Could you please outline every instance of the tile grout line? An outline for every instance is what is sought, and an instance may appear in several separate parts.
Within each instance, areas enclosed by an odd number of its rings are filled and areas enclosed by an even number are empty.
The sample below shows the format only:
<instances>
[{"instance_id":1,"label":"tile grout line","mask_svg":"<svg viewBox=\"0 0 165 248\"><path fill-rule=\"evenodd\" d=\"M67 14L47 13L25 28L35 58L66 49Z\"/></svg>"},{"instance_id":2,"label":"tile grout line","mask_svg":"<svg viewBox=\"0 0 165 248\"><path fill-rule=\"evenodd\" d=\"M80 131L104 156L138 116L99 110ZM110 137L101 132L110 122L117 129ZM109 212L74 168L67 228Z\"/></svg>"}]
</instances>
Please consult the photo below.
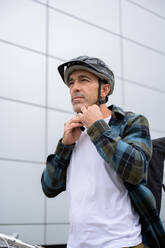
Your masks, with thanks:
<instances>
[{"instance_id":1,"label":"tile grout line","mask_svg":"<svg viewBox=\"0 0 165 248\"><path fill-rule=\"evenodd\" d=\"M81 18L75 16L62 10L58 9L48 5L46 5L35 0L31 0L37 3L39 3L45 6L48 6L48 9L51 9L64 15L68 16L81 22L84 23L89 24L87 25L92 26L107 33L111 34L120 38L121 37L126 40L131 42L137 45L147 49L152 50L152 51L162 55L165 56L165 52L158 50L152 47L148 46L145 44L144 44L125 36L121 36L121 35L115 32L100 26L96 24L90 22ZM35 49L28 48L24 46L20 45L21 46L17 45L18 47L30 50L31 51L38 53L43 55L43 52L35 50ZM0 41L5 41L2 39L0 39ZM6 41L6 42L11 43L13 42ZM51 56L50 54L49 56Z\"/></svg>"},{"instance_id":2,"label":"tile grout line","mask_svg":"<svg viewBox=\"0 0 165 248\"><path fill-rule=\"evenodd\" d=\"M164 56L165 56L165 52L158 50L155 48L149 46L136 40L134 40L130 38L123 35L124 36L121 36L123 39L136 45L151 51L161 55Z\"/></svg>"},{"instance_id":3,"label":"tile grout line","mask_svg":"<svg viewBox=\"0 0 165 248\"><path fill-rule=\"evenodd\" d=\"M57 60L64 62L67 61L62 58L57 57L43 52L37 51L33 49L28 48L20 45L14 44L16 43L9 42L5 40L0 39L0 42L9 44L10 45L15 46L19 48L33 52L47 57ZM115 77L117 78L128 81L129 82L131 82L137 84L141 86L145 86L143 87L147 88L157 91L161 93L165 93L165 91L163 91L160 89L155 88L151 87L147 87L147 86L141 83L128 79L118 76ZM121 39L123 44L123 42L122 37L124 36L120 35L120 47L121 45ZM130 41L132 40L125 38L129 41ZM37 105L39 106L43 106L41 105L36 104L37 107ZM135 42L133 43L137 43L138 46L138 42ZM123 45L122 46L123 48ZM165 56L165 53L164 54Z\"/></svg>"},{"instance_id":4,"label":"tile grout line","mask_svg":"<svg viewBox=\"0 0 165 248\"><path fill-rule=\"evenodd\" d=\"M9 46L13 46L19 48L23 50L29 51L39 55L46 56L50 58L55 59L60 61L65 62L66 60L55 56L50 54L48 54L44 52L38 50L32 49L34 48L27 47L23 45L12 42L4 39L0 38L0 42L6 44L11 45Z\"/></svg>"},{"instance_id":5,"label":"tile grout line","mask_svg":"<svg viewBox=\"0 0 165 248\"><path fill-rule=\"evenodd\" d=\"M157 17L161 19L165 20L165 16L163 16L159 14L156 12L152 11L152 10L145 7L139 4L134 2L131 0L125 0L136 6L144 10ZM65 11L63 11L60 9L54 7L50 5L47 7L52 8L56 11L61 11L65 14L67 15L67 14L71 15ZM32 1L37 3L41 5L46 5L45 3L41 2L38 0L32 0ZM79 18L76 16L72 15L73 18Z\"/></svg>"},{"instance_id":6,"label":"tile grout line","mask_svg":"<svg viewBox=\"0 0 165 248\"><path fill-rule=\"evenodd\" d=\"M146 11L155 16L156 16L161 19L165 20L165 17L159 14L158 13L151 10L137 3L132 1L133 0L125 0L136 6Z\"/></svg>"},{"instance_id":7,"label":"tile grout line","mask_svg":"<svg viewBox=\"0 0 165 248\"><path fill-rule=\"evenodd\" d=\"M74 16L74 15L62 10L49 5L48 7L54 11L58 12L62 14L70 17L83 23L85 23L89 25L90 26L92 26L99 29L100 30L104 31L118 37L120 37L121 35L115 32L103 27L98 25L94 23L92 23L88 21L77 16ZM145 48L153 51L160 54L165 56L165 52L161 51L146 45L135 40L133 40L125 36L122 36L123 40L124 39L133 43L135 43L135 44ZM37 0L31 0L42 5L46 5L45 4Z\"/></svg>"},{"instance_id":8,"label":"tile grout line","mask_svg":"<svg viewBox=\"0 0 165 248\"><path fill-rule=\"evenodd\" d=\"M146 88L146 89L155 91L156 92L163 94L165 94L165 90L160 90L162 89L155 88L151 86L148 86L136 81L125 78L123 78L125 81L131 84L134 84L140 87Z\"/></svg>"},{"instance_id":9,"label":"tile grout line","mask_svg":"<svg viewBox=\"0 0 165 248\"><path fill-rule=\"evenodd\" d=\"M12 42L4 39L0 38L0 42L3 43L13 46L14 46L21 49L35 53L41 55L45 56L46 55L51 58L54 59L60 60L60 61L64 62L67 60L53 55L51 54L47 54L41 51L33 49L34 48L27 47L23 45ZM125 36L119 35L121 34L114 33L113 35L117 36L119 38L123 38L123 39L139 46L156 53L161 55L164 56L165 56L165 52L158 50L152 47L150 47L144 44L130 38ZM106 31L109 33L111 32Z\"/></svg>"},{"instance_id":10,"label":"tile grout line","mask_svg":"<svg viewBox=\"0 0 165 248\"><path fill-rule=\"evenodd\" d=\"M37 226L42 226L46 223L38 222L40 223L0 223L0 226L13 226L17 225L18 226L32 226L30 225ZM47 223L47 225L69 225L69 223L67 222L50 222L52 223Z\"/></svg>"},{"instance_id":11,"label":"tile grout line","mask_svg":"<svg viewBox=\"0 0 165 248\"><path fill-rule=\"evenodd\" d=\"M0 100L2 100L12 102L18 103L31 106L35 107L40 108L62 112L69 114L73 114L73 112L68 110L60 109L54 107L48 106L47 106L40 104L29 102L17 99L6 97L4 96L0 96ZM137 85L137 86L145 88L149 90L163 94L165 94L165 90L163 90L152 87L145 85L139 82L134 81L129 79L118 76L115 76L117 79L125 81L128 83Z\"/></svg>"},{"instance_id":12,"label":"tile grout line","mask_svg":"<svg viewBox=\"0 0 165 248\"><path fill-rule=\"evenodd\" d=\"M23 163L34 164L43 165L46 163L42 161L38 161L26 160L22 159L12 158L0 157L0 161L1 161L16 162Z\"/></svg>"},{"instance_id":13,"label":"tile grout line","mask_svg":"<svg viewBox=\"0 0 165 248\"><path fill-rule=\"evenodd\" d=\"M121 73L122 87L121 85L122 89L122 105L124 109L125 107L125 87L124 72L124 60L123 45L123 39L121 38L123 33L122 26L122 3L121 1L123 0L119 0L119 31L121 36L120 39L120 58L121 62L120 60L121 68Z\"/></svg>"},{"instance_id":14,"label":"tile grout line","mask_svg":"<svg viewBox=\"0 0 165 248\"><path fill-rule=\"evenodd\" d=\"M32 106L34 107L46 109L59 112L69 114L73 114L73 112L68 110L60 109L53 107L49 106L51 107L46 107L48 106L33 103L20 100L11 98L7 98L7 97L0 96L0 100L9 101L9 102L13 102L26 105Z\"/></svg>"},{"instance_id":15,"label":"tile grout line","mask_svg":"<svg viewBox=\"0 0 165 248\"><path fill-rule=\"evenodd\" d=\"M4 161L15 162L23 163L41 165L43 165L47 162L39 161L24 160L23 159L11 158L0 157L0 161ZM165 135L165 130L160 130L150 127L150 131L153 132L151 131L159 133L163 135Z\"/></svg>"},{"instance_id":16,"label":"tile grout line","mask_svg":"<svg viewBox=\"0 0 165 248\"><path fill-rule=\"evenodd\" d=\"M45 108L46 106L45 111L45 159L47 155L48 145L48 107L48 82L49 78L48 73L48 57L46 54L45 60ZM49 48L49 10L48 6L49 4L49 0L47 0L46 9L46 35L46 53L47 55L48 54ZM45 195L44 198L44 234L43 241L44 239L44 244L47 244L47 210L47 200Z\"/></svg>"}]
</instances>

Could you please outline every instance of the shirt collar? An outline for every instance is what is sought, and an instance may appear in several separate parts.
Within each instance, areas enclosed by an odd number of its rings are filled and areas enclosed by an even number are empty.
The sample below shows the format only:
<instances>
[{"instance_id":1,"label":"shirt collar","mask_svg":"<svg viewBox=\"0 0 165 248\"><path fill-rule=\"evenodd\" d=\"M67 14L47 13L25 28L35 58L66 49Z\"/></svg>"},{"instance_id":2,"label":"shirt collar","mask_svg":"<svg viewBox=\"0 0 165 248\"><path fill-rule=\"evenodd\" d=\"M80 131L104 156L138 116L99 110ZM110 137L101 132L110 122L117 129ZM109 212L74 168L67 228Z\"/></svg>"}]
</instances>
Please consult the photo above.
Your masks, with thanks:
<instances>
[{"instance_id":1,"label":"shirt collar","mask_svg":"<svg viewBox=\"0 0 165 248\"><path fill-rule=\"evenodd\" d=\"M112 118L115 118L120 120L124 118L125 117L125 113L122 108L119 107L115 105L112 105L108 107L112 112Z\"/></svg>"}]
</instances>

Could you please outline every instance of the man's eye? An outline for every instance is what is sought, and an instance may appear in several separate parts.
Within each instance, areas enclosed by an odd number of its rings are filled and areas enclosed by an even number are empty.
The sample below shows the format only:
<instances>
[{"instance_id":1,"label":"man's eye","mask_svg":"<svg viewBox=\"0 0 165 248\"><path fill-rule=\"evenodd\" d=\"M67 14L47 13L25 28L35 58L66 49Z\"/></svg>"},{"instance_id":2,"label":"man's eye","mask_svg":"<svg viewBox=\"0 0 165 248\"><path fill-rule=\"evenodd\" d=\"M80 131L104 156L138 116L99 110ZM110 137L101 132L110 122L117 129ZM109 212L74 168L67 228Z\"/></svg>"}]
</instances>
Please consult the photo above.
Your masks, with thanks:
<instances>
[{"instance_id":1,"label":"man's eye","mask_svg":"<svg viewBox=\"0 0 165 248\"><path fill-rule=\"evenodd\" d=\"M86 78L83 78L80 80L84 82L87 81L89 80Z\"/></svg>"},{"instance_id":2,"label":"man's eye","mask_svg":"<svg viewBox=\"0 0 165 248\"><path fill-rule=\"evenodd\" d=\"M73 86L73 82L71 81L69 81L68 84L69 88L72 84Z\"/></svg>"}]
</instances>

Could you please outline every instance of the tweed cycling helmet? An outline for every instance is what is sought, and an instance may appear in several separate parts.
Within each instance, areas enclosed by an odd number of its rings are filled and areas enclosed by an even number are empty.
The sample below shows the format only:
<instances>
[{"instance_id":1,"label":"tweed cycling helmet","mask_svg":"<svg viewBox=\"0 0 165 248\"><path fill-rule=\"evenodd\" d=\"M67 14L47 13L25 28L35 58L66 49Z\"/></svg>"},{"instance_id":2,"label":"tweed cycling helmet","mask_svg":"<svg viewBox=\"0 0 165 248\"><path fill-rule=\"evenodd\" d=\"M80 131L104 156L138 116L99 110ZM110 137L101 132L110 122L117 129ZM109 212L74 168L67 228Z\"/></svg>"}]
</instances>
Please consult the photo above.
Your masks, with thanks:
<instances>
[{"instance_id":1,"label":"tweed cycling helmet","mask_svg":"<svg viewBox=\"0 0 165 248\"><path fill-rule=\"evenodd\" d=\"M103 83L110 84L110 91L108 95L112 94L112 93L114 89L114 75L113 73L105 63L101 60L100 59L87 56L79 56L79 57L69 60L69 61L62 64L58 67L58 70L62 79L67 86L68 84L69 75L74 71L77 70L85 70L90 72L96 75L99 79L99 85L98 104L106 103L108 98L105 99L107 100L102 100L100 96L101 88L101 84Z\"/></svg>"}]
</instances>

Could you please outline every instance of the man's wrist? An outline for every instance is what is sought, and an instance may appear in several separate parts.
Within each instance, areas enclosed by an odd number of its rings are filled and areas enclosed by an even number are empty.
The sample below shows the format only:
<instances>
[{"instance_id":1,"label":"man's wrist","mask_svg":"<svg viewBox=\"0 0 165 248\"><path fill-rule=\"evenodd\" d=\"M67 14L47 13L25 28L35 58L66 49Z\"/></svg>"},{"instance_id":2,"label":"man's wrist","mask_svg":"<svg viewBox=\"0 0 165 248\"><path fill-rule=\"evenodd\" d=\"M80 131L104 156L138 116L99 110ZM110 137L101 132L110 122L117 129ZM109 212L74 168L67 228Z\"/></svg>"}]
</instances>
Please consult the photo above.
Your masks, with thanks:
<instances>
[{"instance_id":1,"label":"man's wrist","mask_svg":"<svg viewBox=\"0 0 165 248\"><path fill-rule=\"evenodd\" d=\"M66 145L62 143L62 139L60 139L56 148L55 155L56 153L59 157L63 157L63 159L68 159L68 158L72 152L74 148L75 144L70 145Z\"/></svg>"},{"instance_id":2,"label":"man's wrist","mask_svg":"<svg viewBox=\"0 0 165 248\"><path fill-rule=\"evenodd\" d=\"M70 143L66 141L64 141L66 140L62 138L61 141L62 144L66 146L71 146L75 144L76 143Z\"/></svg>"},{"instance_id":3,"label":"man's wrist","mask_svg":"<svg viewBox=\"0 0 165 248\"><path fill-rule=\"evenodd\" d=\"M88 129L87 132L91 139L93 141L99 138L105 131L110 130L110 128L108 124L102 119L100 120L98 120L91 125Z\"/></svg>"}]
</instances>

